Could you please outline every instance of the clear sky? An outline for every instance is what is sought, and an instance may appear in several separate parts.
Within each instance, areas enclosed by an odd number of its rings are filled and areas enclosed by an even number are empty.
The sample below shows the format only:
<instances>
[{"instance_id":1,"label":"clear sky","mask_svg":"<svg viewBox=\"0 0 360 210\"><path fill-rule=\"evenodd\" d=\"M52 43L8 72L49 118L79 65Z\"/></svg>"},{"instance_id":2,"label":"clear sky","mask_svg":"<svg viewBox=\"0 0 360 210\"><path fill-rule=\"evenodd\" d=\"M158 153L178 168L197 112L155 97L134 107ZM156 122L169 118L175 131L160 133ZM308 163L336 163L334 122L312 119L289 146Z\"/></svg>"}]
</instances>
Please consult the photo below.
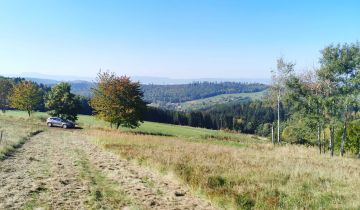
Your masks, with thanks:
<instances>
[{"instance_id":1,"label":"clear sky","mask_svg":"<svg viewBox=\"0 0 360 210\"><path fill-rule=\"evenodd\" d=\"M360 34L360 1L324 0L299 1L283 0L274 1L238 0L142 0L113 1L107 0L57 0L0 0L0 74L18 74L22 72L33 72L56 75L95 76L99 69L106 69L122 74L141 76L153 76L177 78L265 78L270 76L270 69L275 68L276 58L282 55L289 60L296 61L299 69L310 68L318 63L319 51L325 46L332 43L358 41Z\"/></svg>"}]
</instances>

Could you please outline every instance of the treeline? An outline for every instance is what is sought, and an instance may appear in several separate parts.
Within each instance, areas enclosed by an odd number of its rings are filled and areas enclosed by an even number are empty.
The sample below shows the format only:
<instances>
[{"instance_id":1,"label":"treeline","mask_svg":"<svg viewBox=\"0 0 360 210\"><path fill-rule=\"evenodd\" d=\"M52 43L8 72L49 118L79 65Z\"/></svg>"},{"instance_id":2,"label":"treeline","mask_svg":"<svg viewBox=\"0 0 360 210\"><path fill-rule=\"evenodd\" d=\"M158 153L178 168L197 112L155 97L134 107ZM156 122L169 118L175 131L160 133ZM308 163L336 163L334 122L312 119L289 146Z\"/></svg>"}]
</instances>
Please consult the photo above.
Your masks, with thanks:
<instances>
[{"instance_id":1,"label":"treeline","mask_svg":"<svg viewBox=\"0 0 360 210\"><path fill-rule=\"evenodd\" d=\"M196 83L176 85L142 85L141 88L144 93L144 100L151 103L154 102L160 102L179 103L194 100L206 98L222 94L242 93L249 92L259 92L264 90L268 87L264 84L254 83L224 82L219 83L209 82L196 82Z\"/></svg>"},{"instance_id":2,"label":"treeline","mask_svg":"<svg viewBox=\"0 0 360 210\"><path fill-rule=\"evenodd\" d=\"M109 122L111 126L114 125L118 128L121 126L133 128L138 127L143 120L146 110L146 103L143 99L143 95L138 82L132 82L129 77L123 76L118 76L114 73L100 71L96 79L96 84L92 90L92 96L90 99L76 95L71 92L71 84L62 82L51 87L43 86L27 80L16 78L15 79L0 77L0 109L4 112L9 109L16 109L26 111L30 117L33 111L46 111L51 116L61 117L65 120L76 121L78 114L92 114L99 119Z\"/></svg>"},{"instance_id":3,"label":"treeline","mask_svg":"<svg viewBox=\"0 0 360 210\"><path fill-rule=\"evenodd\" d=\"M271 123L275 120L276 112L263 101L252 101L247 103L237 103L218 105L206 110L200 111L182 112L171 110L165 110L157 108L149 107L144 118L147 121L166 123L180 125L185 125L195 127L199 127L211 129L217 129L232 130L245 133L256 134L264 136L268 136L270 132ZM285 119L285 112L283 108L281 115L282 119Z\"/></svg>"},{"instance_id":4,"label":"treeline","mask_svg":"<svg viewBox=\"0 0 360 210\"><path fill-rule=\"evenodd\" d=\"M44 112L50 110L46 106L46 99L48 95L51 90L50 86L29 81L28 81L23 78L9 78L0 76L0 109L3 113L7 110L16 109L21 109L27 111L30 115L32 111L37 111ZM92 113L92 109L89 104L89 99L91 98L79 95L76 95L79 105L78 110L78 114L86 114L90 115ZM19 99L23 100L14 100L12 105L10 98ZM16 94L15 90L19 90Z\"/></svg>"}]
</instances>

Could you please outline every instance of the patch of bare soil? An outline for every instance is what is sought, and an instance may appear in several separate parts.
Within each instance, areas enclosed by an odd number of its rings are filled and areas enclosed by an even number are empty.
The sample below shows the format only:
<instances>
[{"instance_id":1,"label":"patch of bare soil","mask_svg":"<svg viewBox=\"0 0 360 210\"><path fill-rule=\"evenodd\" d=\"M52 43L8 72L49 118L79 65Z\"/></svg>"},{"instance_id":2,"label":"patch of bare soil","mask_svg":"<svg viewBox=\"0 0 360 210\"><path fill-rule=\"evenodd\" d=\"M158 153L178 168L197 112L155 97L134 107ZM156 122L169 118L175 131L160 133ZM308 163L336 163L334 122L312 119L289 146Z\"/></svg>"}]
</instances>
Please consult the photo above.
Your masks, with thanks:
<instances>
[{"instance_id":1,"label":"patch of bare soil","mask_svg":"<svg viewBox=\"0 0 360 210\"><path fill-rule=\"evenodd\" d=\"M186 187L180 185L174 181L147 169L142 168L101 149L89 142L81 130L65 130L53 128L35 136L28 141L15 153L10 157L0 162L0 209L32 209L40 207L46 209L97 209L101 208L112 209L130 209L134 208L143 209L213 209L209 202L200 199L192 195Z\"/></svg>"}]
</instances>

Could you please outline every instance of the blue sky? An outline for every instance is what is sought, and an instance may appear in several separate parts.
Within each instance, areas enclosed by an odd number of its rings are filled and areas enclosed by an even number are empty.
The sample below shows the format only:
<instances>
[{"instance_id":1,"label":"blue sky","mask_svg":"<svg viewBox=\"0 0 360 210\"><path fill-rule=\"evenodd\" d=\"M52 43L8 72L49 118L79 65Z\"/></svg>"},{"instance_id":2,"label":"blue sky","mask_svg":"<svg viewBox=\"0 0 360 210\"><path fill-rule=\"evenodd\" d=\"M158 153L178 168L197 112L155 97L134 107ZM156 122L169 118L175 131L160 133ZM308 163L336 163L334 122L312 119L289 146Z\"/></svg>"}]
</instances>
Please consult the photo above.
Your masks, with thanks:
<instances>
[{"instance_id":1,"label":"blue sky","mask_svg":"<svg viewBox=\"0 0 360 210\"><path fill-rule=\"evenodd\" d=\"M287 0L269 1L186 0L146 0L142 1L134 0L123 1L39 0L0 0L0 74L18 74L22 72L33 72L56 75L68 75L94 77L100 68L122 74L141 76L153 76L177 78L266 78L270 76L270 69L275 67L277 57L282 56L297 63L299 70L316 66L320 55L319 51L328 44L342 42L354 42L360 39L360 1L343 1L339 0L317 1L293 1Z\"/></svg>"}]
</instances>

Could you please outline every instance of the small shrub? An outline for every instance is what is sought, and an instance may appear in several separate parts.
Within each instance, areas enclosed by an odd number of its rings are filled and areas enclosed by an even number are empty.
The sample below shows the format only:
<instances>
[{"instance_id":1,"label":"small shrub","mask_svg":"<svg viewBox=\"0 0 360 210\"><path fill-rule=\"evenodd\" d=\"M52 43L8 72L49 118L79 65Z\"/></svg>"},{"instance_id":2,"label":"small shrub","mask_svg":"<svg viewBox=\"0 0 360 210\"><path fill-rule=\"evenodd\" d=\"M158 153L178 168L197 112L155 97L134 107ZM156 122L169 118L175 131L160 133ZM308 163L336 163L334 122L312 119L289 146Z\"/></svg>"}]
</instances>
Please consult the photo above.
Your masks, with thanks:
<instances>
[{"instance_id":1,"label":"small shrub","mask_svg":"<svg viewBox=\"0 0 360 210\"><path fill-rule=\"evenodd\" d=\"M187 182L191 182L191 181L193 178L194 168L193 170L192 166L186 163L178 163L177 165L176 163L175 170L179 175L181 177Z\"/></svg>"},{"instance_id":2,"label":"small shrub","mask_svg":"<svg viewBox=\"0 0 360 210\"><path fill-rule=\"evenodd\" d=\"M236 205L241 209L247 209L245 210L253 209L254 205L255 207L255 201L249 196L251 195L245 194L240 194L242 195L237 195L235 198Z\"/></svg>"},{"instance_id":3,"label":"small shrub","mask_svg":"<svg viewBox=\"0 0 360 210\"><path fill-rule=\"evenodd\" d=\"M227 182L226 178L225 178L221 176L210 176L209 178L208 176L207 186L212 189L222 187L227 184Z\"/></svg>"},{"instance_id":4,"label":"small shrub","mask_svg":"<svg viewBox=\"0 0 360 210\"><path fill-rule=\"evenodd\" d=\"M234 140L234 141L236 140L232 138L232 137L224 135L218 135L208 134L204 134L206 135L202 135L201 138L207 140L217 140L230 141Z\"/></svg>"}]
</instances>

